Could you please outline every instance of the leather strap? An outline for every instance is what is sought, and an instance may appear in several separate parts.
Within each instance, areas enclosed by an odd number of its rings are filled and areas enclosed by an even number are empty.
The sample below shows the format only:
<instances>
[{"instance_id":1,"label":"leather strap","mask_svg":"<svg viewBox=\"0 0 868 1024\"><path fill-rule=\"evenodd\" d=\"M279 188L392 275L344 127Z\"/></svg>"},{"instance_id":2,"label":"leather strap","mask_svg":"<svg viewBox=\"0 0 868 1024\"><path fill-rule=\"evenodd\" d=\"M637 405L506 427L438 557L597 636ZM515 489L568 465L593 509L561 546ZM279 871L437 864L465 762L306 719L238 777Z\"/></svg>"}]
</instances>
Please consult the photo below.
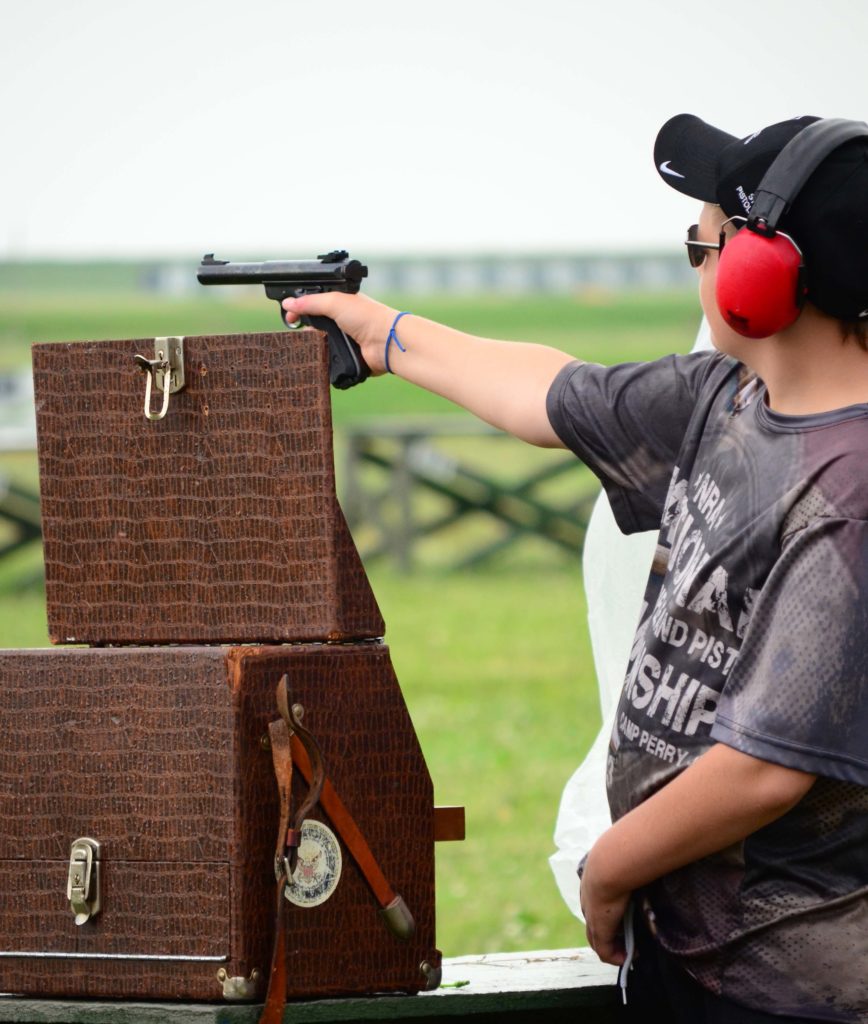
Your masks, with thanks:
<instances>
[{"instance_id":1,"label":"leather strap","mask_svg":"<svg viewBox=\"0 0 868 1024\"><path fill-rule=\"evenodd\" d=\"M269 724L269 736L280 805L280 815L275 847L275 873L278 878L287 875L287 866L283 864L287 854L287 848L292 849L298 845L297 838L290 829L291 799L293 766L289 730L281 718Z\"/></svg>"},{"instance_id":2,"label":"leather strap","mask_svg":"<svg viewBox=\"0 0 868 1024\"><path fill-rule=\"evenodd\" d=\"M276 894L274 938L271 966L265 1004L258 1024L281 1024L285 1008L287 984L286 959L286 914L284 910L283 890L288 880L287 874L291 870L290 859L292 852L298 845L298 839L289 828L293 766L289 729L282 718L268 724L272 756L280 803L280 815L275 854Z\"/></svg>"},{"instance_id":3,"label":"leather strap","mask_svg":"<svg viewBox=\"0 0 868 1024\"><path fill-rule=\"evenodd\" d=\"M394 892L379 866L361 831L326 776L320 748L314 737L301 722L301 711L290 705L288 690L288 676L284 675L279 682L276 695L278 708L289 731L292 757L310 787L307 797L293 822L293 828L300 830L304 818L318 801L323 807L379 903L384 921L389 929L399 938L407 939L415 932L415 922L402 897Z\"/></svg>"},{"instance_id":4,"label":"leather strap","mask_svg":"<svg viewBox=\"0 0 868 1024\"><path fill-rule=\"evenodd\" d=\"M283 675L277 689L278 704L287 733L297 748L303 751L306 763L312 768L305 777L308 784L308 793L294 816L288 836L294 834L297 846L304 821L315 805L319 802L323 785L325 781L325 770L320 748L316 740L303 724L300 717L302 709L295 705L289 707L287 691L287 676ZM295 868L296 850L292 855L292 872Z\"/></svg>"},{"instance_id":5,"label":"leather strap","mask_svg":"<svg viewBox=\"0 0 868 1024\"><path fill-rule=\"evenodd\" d=\"M287 982L286 955L286 914L283 908L285 901L283 895L285 879L282 874L276 885L275 938L272 954L272 961L265 1003L258 1024L282 1024L286 1002Z\"/></svg>"},{"instance_id":6,"label":"leather strap","mask_svg":"<svg viewBox=\"0 0 868 1024\"><path fill-rule=\"evenodd\" d=\"M326 812L340 837L353 857L380 905L384 908L394 901L396 895L381 870L372 852L359 828L327 777L324 781L320 798L320 804ZM311 776L311 766L305 749L294 734L290 739L292 756L302 776L309 781Z\"/></svg>"},{"instance_id":7,"label":"leather strap","mask_svg":"<svg viewBox=\"0 0 868 1024\"><path fill-rule=\"evenodd\" d=\"M386 924L400 938L408 939L415 929L415 923L402 898L392 890L359 828L326 776L320 749L314 737L301 723L300 714L289 702L288 678L285 674L276 687L276 701L281 718L269 724L271 748L280 801L280 815L275 856L277 880L274 943L267 996L258 1024L282 1024L286 1001L287 978L286 959L286 915L283 891L294 870L303 822L316 803L321 804L381 906ZM293 765L298 767L309 788L305 799L290 822Z\"/></svg>"},{"instance_id":8,"label":"leather strap","mask_svg":"<svg viewBox=\"0 0 868 1024\"><path fill-rule=\"evenodd\" d=\"M286 949L286 913L283 895L285 886L290 883L296 865L302 825L307 815L319 799L324 773L320 750L315 740L302 725L290 702L288 687L288 675L283 675L276 688L276 704L281 717L268 725L272 756L280 803L280 814L275 853L275 873L277 879L274 936L271 967L266 998L259 1024L281 1024L285 1011L287 984ZM308 794L291 821L293 761L292 743L304 752L308 772L306 779L309 785ZM312 752L314 768L311 773L311 759L307 754L308 749ZM295 733L303 734L305 742L303 746Z\"/></svg>"}]
</instances>

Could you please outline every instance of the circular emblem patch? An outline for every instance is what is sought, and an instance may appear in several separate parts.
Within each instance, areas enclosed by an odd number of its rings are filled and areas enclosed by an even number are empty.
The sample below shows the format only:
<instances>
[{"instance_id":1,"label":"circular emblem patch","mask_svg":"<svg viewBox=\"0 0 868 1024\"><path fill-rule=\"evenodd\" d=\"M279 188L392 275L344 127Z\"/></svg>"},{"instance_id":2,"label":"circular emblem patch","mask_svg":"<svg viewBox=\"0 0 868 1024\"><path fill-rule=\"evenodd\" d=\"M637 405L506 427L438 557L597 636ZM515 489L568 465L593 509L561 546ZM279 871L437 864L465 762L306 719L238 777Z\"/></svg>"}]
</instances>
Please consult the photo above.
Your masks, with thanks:
<instances>
[{"instance_id":1,"label":"circular emblem patch","mask_svg":"<svg viewBox=\"0 0 868 1024\"><path fill-rule=\"evenodd\" d=\"M342 857L339 843L333 832L319 820L307 819L302 826L296 866L291 884L284 887L284 895L289 902L301 907L312 907L323 903L331 897L339 882L342 866Z\"/></svg>"}]
</instances>

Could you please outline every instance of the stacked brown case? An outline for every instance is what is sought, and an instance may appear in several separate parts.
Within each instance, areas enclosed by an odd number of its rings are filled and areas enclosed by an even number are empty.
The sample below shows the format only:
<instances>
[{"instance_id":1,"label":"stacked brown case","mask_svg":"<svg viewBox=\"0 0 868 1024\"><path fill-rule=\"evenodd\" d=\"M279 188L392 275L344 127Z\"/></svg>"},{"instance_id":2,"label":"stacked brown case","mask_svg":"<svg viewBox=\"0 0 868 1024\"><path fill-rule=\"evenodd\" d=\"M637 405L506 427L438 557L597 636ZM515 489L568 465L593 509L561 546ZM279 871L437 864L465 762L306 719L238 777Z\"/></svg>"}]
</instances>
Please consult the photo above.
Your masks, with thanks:
<instances>
[{"instance_id":1,"label":"stacked brown case","mask_svg":"<svg viewBox=\"0 0 868 1024\"><path fill-rule=\"evenodd\" d=\"M35 346L34 359L49 625L52 642L91 644L88 648L0 652L0 715L5 732L0 759L0 858L12 883L0 905L0 990L29 994L204 1000L264 998L274 936L275 848L279 811L268 726L278 717L274 689L283 675L322 751L327 775L394 890L402 895L416 923L411 938L399 939L385 927L370 887L321 803L309 815L331 831L339 864L311 898L285 903L287 996L420 990L436 979L439 962L434 930L434 813L431 781L384 644L382 620L335 497L325 341L319 332L186 339L184 345L185 383L160 421L143 416L144 379L133 356L154 353L155 339ZM292 801L303 802L308 783L295 771ZM322 868L318 855L300 863L313 882Z\"/></svg>"},{"instance_id":2,"label":"stacked brown case","mask_svg":"<svg viewBox=\"0 0 868 1024\"><path fill-rule=\"evenodd\" d=\"M184 355L185 383L161 421L148 421L143 414L144 378L133 357L160 347L153 339L33 346L49 632L54 643L123 644L343 641L383 636L383 622L336 499L325 343L318 332L186 338Z\"/></svg>"}]
</instances>

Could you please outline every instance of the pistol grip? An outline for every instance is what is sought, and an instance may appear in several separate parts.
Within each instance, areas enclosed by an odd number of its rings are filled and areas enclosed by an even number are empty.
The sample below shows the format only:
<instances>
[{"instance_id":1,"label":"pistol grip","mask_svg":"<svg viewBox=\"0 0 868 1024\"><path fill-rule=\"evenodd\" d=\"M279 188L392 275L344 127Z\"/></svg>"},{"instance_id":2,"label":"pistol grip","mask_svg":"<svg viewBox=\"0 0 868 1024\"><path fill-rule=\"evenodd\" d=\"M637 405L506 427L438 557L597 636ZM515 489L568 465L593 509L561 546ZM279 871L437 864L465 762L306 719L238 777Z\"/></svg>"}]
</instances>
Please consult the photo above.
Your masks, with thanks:
<instances>
[{"instance_id":1,"label":"pistol grip","mask_svg":"<svg viewBox=\"0 0 868 1024\"><path fill-rule=\"evenodd\" d=\"M302 324L326 332L329 348L329 372L330 382L335 388L344 390L363 382L370 374L370 370L363 357L359 346L352 338L345 334L335 320L321 316L310 316L304 315L299 318Z\"/></svg>"}]
</instances>

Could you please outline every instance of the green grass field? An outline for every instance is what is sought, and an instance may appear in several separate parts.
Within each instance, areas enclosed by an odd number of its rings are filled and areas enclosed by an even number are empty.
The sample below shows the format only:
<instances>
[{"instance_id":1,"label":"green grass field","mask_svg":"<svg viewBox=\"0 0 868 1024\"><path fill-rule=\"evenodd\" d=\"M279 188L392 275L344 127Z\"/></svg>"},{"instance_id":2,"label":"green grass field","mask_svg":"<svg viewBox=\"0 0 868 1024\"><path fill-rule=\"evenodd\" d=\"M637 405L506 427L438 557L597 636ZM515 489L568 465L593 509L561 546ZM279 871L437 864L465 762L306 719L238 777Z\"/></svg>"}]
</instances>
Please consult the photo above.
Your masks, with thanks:
<instances>
[{"instance_id":1,"label":"green grass field","mask_svg":"<svg viewBox=\"0 0 868 1024\"><path fill-rule=\"evenodd\" d=\"M434 560L403 576L383 562L368 567L384 615L395 667L429 764L438 803L464 804L467 809L467 841L438 846L438 941L447 955L486 951L549 948L582 944L582 929L561 902L546 862L561 789L595 735L599 722L594 675L586 631L579 552L570 557L532 542L473 572L445 572ZM483 335L551 343L586 359L603 362L649 358L690 347L698 319L696 300L689 294L537 298L388 297L393 304ZM27 366L31 342L278 330L276 305L263 299L173 301L134 294L36 296L0 294L0 371ZM39 551L30 549L0 564L0 647L46 646L44 593L38 582ZM455 410L391 377L332 396L337 436L355 416L430 414ZM0 471L35 483L34 456L0 459ZM445 533L436 543L446 548L451 542Z\"/></svg>"}]
</instances>

